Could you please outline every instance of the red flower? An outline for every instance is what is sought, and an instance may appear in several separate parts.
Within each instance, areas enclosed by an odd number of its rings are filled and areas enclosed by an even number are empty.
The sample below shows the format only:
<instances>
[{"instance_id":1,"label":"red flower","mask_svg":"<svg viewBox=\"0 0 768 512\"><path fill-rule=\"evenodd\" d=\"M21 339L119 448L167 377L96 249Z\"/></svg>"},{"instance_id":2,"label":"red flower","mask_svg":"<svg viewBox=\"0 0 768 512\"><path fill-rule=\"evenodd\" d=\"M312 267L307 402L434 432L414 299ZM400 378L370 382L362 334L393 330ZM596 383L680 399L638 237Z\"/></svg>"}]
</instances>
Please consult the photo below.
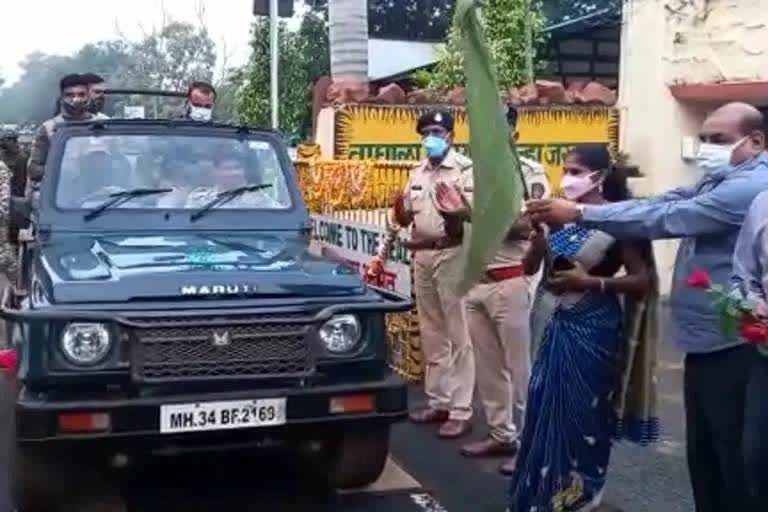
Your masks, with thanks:
<instances>
[{"instance_id":1,"label":"red flower","mask_svg":"<svg viewBox=\"0 0 768 512\"><path fill-rule=\"evenodd\" d=\"M756 344L765 344L768 340L768 325L761 323L744 323L741 327L741 336L751 343Z\"/></svg>"},{"instance_id":2,"label":"red flower","mask_svg":"<svg viewBox=\"0 0 768 512\"><path fill-rule=\"evenodd\" d=\"M695 288L705 289L709 289L712 283L710 277L706 271L702 270L697 270L690 275L687 282L688 286Z\"/></svg>"},{"instance_id":3,"label":"red flower","mask_svg":"<svg viewBox=\"0 0 768 512\"><path fill-rule=\"evenodd\" d=\"M15 350L0 350L0 370L8 370L10 373L15 374L17 369L18 361L17 354Z\"/></svg>"}]
</instances>

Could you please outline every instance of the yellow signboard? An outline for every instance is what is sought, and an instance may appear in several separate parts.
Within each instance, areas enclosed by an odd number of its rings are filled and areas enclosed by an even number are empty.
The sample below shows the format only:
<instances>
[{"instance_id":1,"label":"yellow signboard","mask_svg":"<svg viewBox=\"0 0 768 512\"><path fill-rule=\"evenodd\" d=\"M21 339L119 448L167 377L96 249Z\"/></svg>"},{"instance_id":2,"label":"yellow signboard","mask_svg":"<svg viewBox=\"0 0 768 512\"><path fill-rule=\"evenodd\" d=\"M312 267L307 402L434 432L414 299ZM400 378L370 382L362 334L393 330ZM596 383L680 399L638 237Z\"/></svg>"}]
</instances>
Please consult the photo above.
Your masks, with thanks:
<instances>
[{"instance_id":1,"label":"yellow signboard","mask_svg":"<svg viewBox=\"0 0 768 512\"><path fill-rule=\"evenodd\" d=\"M540 162L544 166L553 185L558 184L562 175L562 166L565 155L574 145L585 143L606 143L612 154L616 155L618 148L618 111L609 107L554 106L550 107L521 107L519 113L518 129L520 134L518 149L521 155ZM338 108L335 117L335 159L381 159L393 161L415 161L424 158L420 138L415 129L419 117L432 107L414 106L345 105ZM466 112L462 109L449 109L455 117L455 144L460 151L468 153L469 132Z\"/></svg>"}]
</instances>

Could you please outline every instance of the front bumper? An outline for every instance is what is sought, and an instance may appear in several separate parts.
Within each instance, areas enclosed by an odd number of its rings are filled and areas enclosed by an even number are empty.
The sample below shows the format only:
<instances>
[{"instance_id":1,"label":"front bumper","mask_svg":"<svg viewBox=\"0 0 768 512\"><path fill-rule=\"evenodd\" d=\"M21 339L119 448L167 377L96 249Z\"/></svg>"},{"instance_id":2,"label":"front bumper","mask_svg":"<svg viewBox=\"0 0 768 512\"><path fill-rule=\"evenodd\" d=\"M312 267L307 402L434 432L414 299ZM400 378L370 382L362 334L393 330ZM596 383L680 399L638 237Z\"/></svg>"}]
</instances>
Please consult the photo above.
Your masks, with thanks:
<instances>
[{"instance_id":1,"label":"front bumper","mask_svg":"<svg viewBox=\"0 0 768 512\"><path fill-rule=\"evenodd\" d=\"M256 389L204 394L181 394L127 398L81 400L69 399L55 399L22 390L16 403L17 437L18 442L32 444L48 442L88 440L108 440L153 438L164 439L177 436L227 435L231 433L270 436L283 430L293 432L310 429L314 432L330 426L346 422L374 422L393 423L404 419L407 413L407 391L405 382L394 374L389 374L384 379L374 382L324 386ZM266 398L286 398L286 424L278 427L240 429L236 431L180 434L168 435L160 433L160 409L162 405L236 400L261 399ZM110 427L107 431L82 434L61 433L57 422L60 413L79 413L96 412L110 414ZM371 412L351 414L335 414L330 411L330 403L333 398L370 393L374 398L375 410Z\"/></svg>"}]
</instances>

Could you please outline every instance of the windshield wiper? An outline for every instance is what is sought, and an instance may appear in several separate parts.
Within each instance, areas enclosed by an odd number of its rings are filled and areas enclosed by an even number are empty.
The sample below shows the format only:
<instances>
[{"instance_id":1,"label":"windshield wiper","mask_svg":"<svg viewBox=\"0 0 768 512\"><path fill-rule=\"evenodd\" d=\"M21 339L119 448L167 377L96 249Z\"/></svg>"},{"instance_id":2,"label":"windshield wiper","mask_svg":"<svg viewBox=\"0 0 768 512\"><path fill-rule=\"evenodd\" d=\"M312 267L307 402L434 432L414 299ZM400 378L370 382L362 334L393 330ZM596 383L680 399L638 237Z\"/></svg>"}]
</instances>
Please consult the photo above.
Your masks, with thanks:
<instances>
[{"instance_id":1,"label":"windshield wiper","mask_svg":"<svg viewBox=\"0 0 768 512\"><path fill-rule=\"evenodd\" d=\"M109 199L97 207L91 210L84 215L84 220L89 221L99 216L109 209L116 207L134 198L152 195L169 193L174 190L171 188L138 188L109 194Z\"/></svg>"},{"instance_id":2,"label":"windshield wiper","mask_svg":"<svg viewBox=\"0 0 768 512\"><path fill-rule=\"evenodd\" d=\"M194 222L194 221L198 220L215 208L227 203L248 192L252 192L272 187L272 184L252 184L225 190L217 194L215 198L194 212L190 216L190 221Z\"/></svg>"}]
</instances>

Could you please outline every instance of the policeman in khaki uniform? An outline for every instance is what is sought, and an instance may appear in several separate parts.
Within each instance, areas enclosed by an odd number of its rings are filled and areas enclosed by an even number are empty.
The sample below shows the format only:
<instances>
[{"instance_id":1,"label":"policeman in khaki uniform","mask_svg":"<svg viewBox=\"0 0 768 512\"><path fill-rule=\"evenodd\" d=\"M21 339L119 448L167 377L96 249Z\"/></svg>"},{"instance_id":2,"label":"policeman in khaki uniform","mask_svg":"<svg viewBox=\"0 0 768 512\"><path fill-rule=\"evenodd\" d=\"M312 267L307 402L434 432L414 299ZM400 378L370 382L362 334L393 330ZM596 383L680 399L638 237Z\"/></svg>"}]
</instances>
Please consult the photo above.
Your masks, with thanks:
<instances>
[{"instance_id":1,"label":"policeman in khaki uniform","mask_svg":"<svg viewBox=\"0 0 768 512\"><path fill-rule=\"evenodd\" d=\"M388 235L370 266L372 274L380 272L400 228L412 227L409 248L414 255L414 281L422 345L425 362L425 391L429 400L427 407L411 412L410 420L417 423L442 423L437 434L442 438L459 438L471 430L472 400L475 376L474 367L474 356L467 327L465 301L451 289L446 274L449 261L459 256L463 230L463 223L445 219L437 209L434 195L438 182L461 188L472 181L472 162L451 147L454 125L453 117L447 112L433 111L425 114L418 120L417 131L422 136L427 158L412 170L405 192L397 196L393 211L394 221L388 227Z\"/></svg>"},{"instance_id":2,"label":"policeman in khaki uniform","mask_svg":"<svg viewBox=\"0 0 768 512\"><path fill-rule=\"evenodd\" d=\"M529 316L531 304L530 281L523 270L523 260L529 248L530 224L524 217L511 228L500 250L489 264L480 282L471 289L466 299L468 324L475 353L478 389L489 428L489 434L481 440L462 446L462 454L468 457L514 457L519 447L518 438L524 418L531 369ZM472 183L465 183L464 190L440 184L436 192L437 209L447 217L471 221L471 195L466 193ZM535 192L541 197L549 195L549 187L543 167L537 163L521 158L521 178L526 186L526 199ZM507 113L513 139L517 140L517 112L511 106ZM506 463L500 471L507 472Z\"/></svg>"}]
</instances>

